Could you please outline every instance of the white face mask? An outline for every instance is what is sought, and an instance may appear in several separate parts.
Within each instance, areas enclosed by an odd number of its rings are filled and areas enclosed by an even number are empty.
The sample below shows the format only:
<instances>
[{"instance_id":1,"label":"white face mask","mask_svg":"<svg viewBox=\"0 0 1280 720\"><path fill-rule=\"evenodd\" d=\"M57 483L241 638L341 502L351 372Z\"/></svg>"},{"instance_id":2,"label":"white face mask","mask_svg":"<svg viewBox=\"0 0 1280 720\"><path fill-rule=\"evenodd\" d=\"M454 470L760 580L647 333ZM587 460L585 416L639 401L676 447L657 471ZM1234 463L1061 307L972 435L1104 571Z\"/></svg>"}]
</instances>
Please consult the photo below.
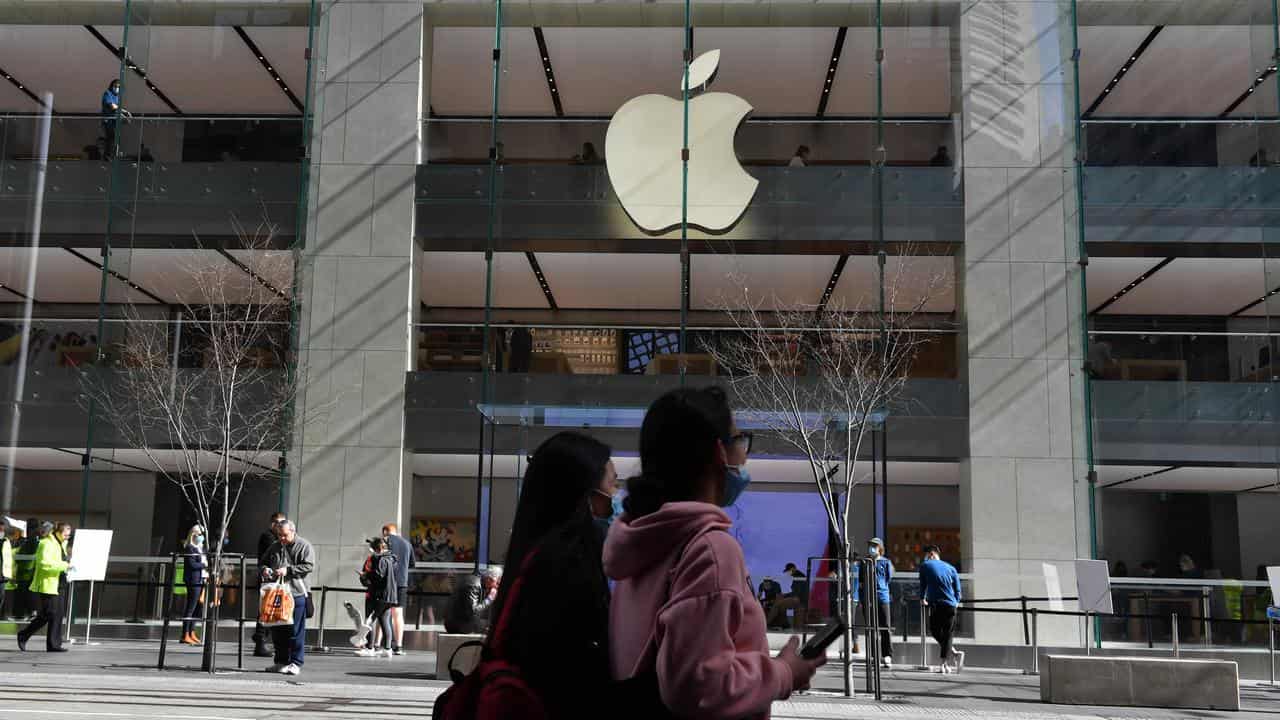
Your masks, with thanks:
<instances>
[{"instance_id":1,"label":"white face mask","mask_svg":"<svg viewBox=\"0 0 1280 720\"><path fill-rule=\"evenodd\" d=\"M879 554L879 549L875 546L870 546L867 551L867 555L871 557L877 557Z\"/></svg>"}]
</instances>

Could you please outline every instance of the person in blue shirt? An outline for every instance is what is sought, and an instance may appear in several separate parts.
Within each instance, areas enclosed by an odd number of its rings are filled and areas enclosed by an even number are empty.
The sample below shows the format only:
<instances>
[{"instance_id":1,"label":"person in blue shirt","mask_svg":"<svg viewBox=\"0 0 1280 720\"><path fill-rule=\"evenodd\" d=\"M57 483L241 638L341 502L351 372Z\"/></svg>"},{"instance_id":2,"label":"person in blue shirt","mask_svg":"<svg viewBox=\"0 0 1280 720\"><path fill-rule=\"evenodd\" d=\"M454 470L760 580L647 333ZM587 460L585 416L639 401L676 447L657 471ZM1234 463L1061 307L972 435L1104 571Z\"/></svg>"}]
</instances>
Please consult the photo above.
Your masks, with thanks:
<instances>
[{"instance_id":1,"label":"person in blue shirt","mask_svg":"<svg viewBox=\"0 0 1280 720\"><path fill-rule=\"evenodd\" d=\"M870 625L870 612L878 612L881 664L887 668L892 668L892 630L890 608L890 584L894 571L893 563L884 554L884 544L879 537L868 540L866 559L874 561L874 582L864 577L865 583L861 583L866 592L863 601L867 614L868 625ZM864 563L862 573L867 571Z\"/></svg>"},{"instance_id":2,"label":"person in blue shirt","mask_svg":"<svg viewBox=\"0 0 1280 720\"><path fill-rule=\"evenodd\" d=\"M929 633L939 643L941 663L939 673L959 672L963 667L964 653L954 649L953 640L957 608L962 596L959 575L955 567L940 559L940 549L935 544L925 547L925 558L918 569L922 597L929 608Z\"/></svg>"},{"instance_id":3,"label":"person in blue shirt","mask_svg":"<svg viewBox=\"0 0 1280 720\"><path fill-rule=\"evenodd\" d=\"M109 84L101 99L101 113L103 117L104 143L105 159L109 160L115 157L117 153L117 116L129 117L129 113L121 107L120 100L121 82L117 79L113 79Z\"/></svg>"}]
</instances>

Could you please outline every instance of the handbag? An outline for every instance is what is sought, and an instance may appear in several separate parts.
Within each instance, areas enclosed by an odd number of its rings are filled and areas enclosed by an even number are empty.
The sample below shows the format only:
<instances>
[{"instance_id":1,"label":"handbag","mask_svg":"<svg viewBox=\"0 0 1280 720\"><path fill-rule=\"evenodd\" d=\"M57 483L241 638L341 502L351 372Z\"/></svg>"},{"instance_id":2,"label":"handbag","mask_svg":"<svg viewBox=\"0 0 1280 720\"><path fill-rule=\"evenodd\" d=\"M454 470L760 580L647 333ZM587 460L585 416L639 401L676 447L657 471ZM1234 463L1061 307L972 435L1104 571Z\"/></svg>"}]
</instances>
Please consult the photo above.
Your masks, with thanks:
<instances>
[{"instance_id":1,"label":"handbag","mask_svg":"<svg viewBox=\"0 0 1280 720\"><path fill-rule=\"evenodd\" d=\"M266 627L293 625L294 601L288 584L284 582L268 582L262 584L260 588L259 624Z\"/></svg>"},{"instance_id":2,"label":"handbag","mask_svg":"<svg viewBox=\"0 0 1280 720\"><path fill-rule=\"evenodd\" d=\"M305 597L305 615L306 619L312 619L315 614L315 606L311 592L308 592Z\"/></svg>"}]
</instances>

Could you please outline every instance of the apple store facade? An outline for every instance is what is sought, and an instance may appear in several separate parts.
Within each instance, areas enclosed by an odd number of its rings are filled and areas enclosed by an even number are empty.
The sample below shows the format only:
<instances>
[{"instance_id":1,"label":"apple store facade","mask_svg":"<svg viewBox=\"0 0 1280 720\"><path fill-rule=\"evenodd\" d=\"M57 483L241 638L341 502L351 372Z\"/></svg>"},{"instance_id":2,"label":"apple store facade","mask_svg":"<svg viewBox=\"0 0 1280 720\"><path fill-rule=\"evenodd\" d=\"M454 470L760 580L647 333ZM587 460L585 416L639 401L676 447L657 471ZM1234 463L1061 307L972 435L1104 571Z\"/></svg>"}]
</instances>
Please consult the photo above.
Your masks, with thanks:
<instances>
[{"instance_id":1,"label":"apple store facade","mask_svg":"<svg viewBox=\"0 0 1280 720\"><path fill-rule=\"evenodd\" d=\"M917 348L898 399L874 424L850 498L857 537L882 536L899 570L911 571L928 543L961 568L974 599L1074 596L1074 558L1107 558L1117 573L1254 580L1259 566L1280 564L1280 392L1272 365L1280 350L1268 313L1280 284L1272 220L1280 221L1278 22L1270 2L1182 0L1160 4L1057 0L666 1L190 2L92 0L57 12L0 10L0 364L10 511L117 529L119 555L168 553L191 521L176 492L76 389L77 368L103 361L139 321L171 326L173 377L201 367L200 341L184 334L180 264L230 263L292 303L280 333L303 385L287 450L255 461L278 469L248 486L230 534L248 550L268 512L283 508L321 552L320 583L342 585L365 554L363 540L390 520L409 530L421 560L443 573L503 559L526 456L555 431L578 428L611 444L620 478L637 473L637 427L644 408L666 389L731 382L720 352L748 332L784 334L825 313L909 312ZM752 487L730 511L755 583L831 551L807 459L759 428L751 461ZM43 239L32 238L38 94L46 85L56 98ZM965 631L995 642L1023 642L1017 615L967 617ZM1206 589L1212 615L1251 618L1256 600L1249 584L1241 594ZM133 117L106 134L98 99L114 73ZM246 248L231 219L252 227L263 216L275 231L266 248ZM1138 641L1171 629L1115 625L1106 637ZM254 272L260 257L287 257L293 279ZM1042 623L1049 638L1079 641L1078 622ZM76 68L113 63L112 53L130 60L90 81ZM63 47L65 63L33 60L46 47ZM739 326L741 308L754 309L759 326ZM89 150L100 142L121 144L118 156ZM912 588L894 589L907 618Z\"/></svg>"}]
</instances>

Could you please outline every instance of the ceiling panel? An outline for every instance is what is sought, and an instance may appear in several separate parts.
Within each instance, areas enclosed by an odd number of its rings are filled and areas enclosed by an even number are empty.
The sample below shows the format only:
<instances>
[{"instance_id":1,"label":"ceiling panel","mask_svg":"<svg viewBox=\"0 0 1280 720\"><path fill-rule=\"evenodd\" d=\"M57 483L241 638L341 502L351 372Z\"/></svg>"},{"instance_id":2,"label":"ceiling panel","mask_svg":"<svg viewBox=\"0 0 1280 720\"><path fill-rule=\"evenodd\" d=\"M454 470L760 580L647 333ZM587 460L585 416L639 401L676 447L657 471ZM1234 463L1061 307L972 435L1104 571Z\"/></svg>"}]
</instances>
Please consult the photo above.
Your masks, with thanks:
<instances>
[{"instance_id":1,"label":"ceiling panel","mask_svg":"<svg viewBox=\"0 0 1280 720\"><path fill-rule=\"evenodd\" d=\"M691 256L691 307L699 310L746 306L772 308L780 306L794 308L816 306L837 262L836 256L804 255L699 255ZM749 298L744 296L743 288L749 291Z\"/></svg>"},{"instance_id":2,"label":"ceiling panel","mask_svg":"<svg viewBox=\"0 0 1280 720\"><path fill-rule=\"evenodd\" d=\"M433 29L430 102L435 113L446 115L488 115L492 112L493 96L492 50L494 37L492 29L480 27L447 27ZM532 27L518 27L504 31L502 39L502 70L499 89L500 98L499 107L503 114L532 115L555 115ZM562 85L558 65L556 69L557 83ZM561 93L568 95L568 89L562 86Z\"/></svg>"},{"instance_id":3,"label":"ceiling panel","mask_svg":"<svg viewBox=\"0 0 1280 720\"><path fill-rule=\"evenodd\" d=\"M1152 29L1152 26L1089 26L1079 28L1079 43L1081 54L1079 74L1080 84L1079 92L1082 112L1090 106L1119 70L1129 59ZM1145 54L1136 62L1135 67L1148 62L1152 59ZM1100 112L1108 109L1109 99L1100 108ZM1117 85L1123 93L1126 80ZM1131 69L1126 75L1133 73Z\"/></svg>"},{"instance_id":4,"label":"ceiling panel","mask_svg":"<svg viewBox=\"0 0 1280 720\"><path fill-rule=\"evenodd\" d=\"M885 270L886 288L898 288L896 293L890 292L889 304L894 310L907 311L924 299L923 312L949 313L955 310L954 258L947 256L916 256L908 257L892 256L887 259ZM847 309L872 310L878 306L879 292L879 277L877 261L874 256L851 256L841 276L831 300L831 306Z\"/></svg>"},{"instance_id":5,"label":"ceiling panel","mask_svg":"<svg viewBox=\"0 0 1280 720\"><path fill-rule=\"evenodd\" d=\"M440 252L433 251L422 254L422 300L430 307L484 307L486 274L486 264L482 252ZM493 306L515 308L549 308L548 304L523 253L495 253L494 258Z\"/></svg>"},{"instance_id":6,"label":"ceiling panel","mask_svg":"<svg viewBox=\"0 0 1280 720\"><path fill-rule=\"evenodd\" d=\"M1150 315L1225 315L1235 311L1265 294L1265 279L1261 264L1257 259L1179 258L1153 275L1105 310L1102 314Z\"/></svg>"},{"instance_id":7,"label":"ceiling panel","mask_svg":"<svg viewBox=\"0 0 1280 720\"><path fill-rule=\"evenodd\" d=\"M1097 116L1218 116L1237 97L1249 88L1255 76L1252 69L1254 53L1251 47L1252 28L1248 26L1167 26L1155 40L1099 110Z\"/></svg>"},{"instance_id":8,"label":"ceiling panel","mask_svg":"<svg viewBox=\"0 0 1280 720\"><path fill-rule=\"evenodd\" d=\"M280 250L229 250L230 254L276 289L287 294L291 294L294 283L294 262L292 252Z\"/></svg>"},{"instance_id":9,"label":"ceiling panel","mask_svg":"<svg viewBox=\"0 0 1280 720\"><path fill-rule=\"evenodd\" d=\"M179 27L165 26L146 28L148 54L145 66L151 79L183 112L188 114L242 112L277 114L297 113L296 109L258 60L231 27Z\"/></svg>"},{"instance_id":10,"label":"ceiling panel","mask_svg":"<svg viewBox=\"0 0 1280 720\"><path fill-rule=\"evenodd\" d=\"M611 115L626 101L636 96L648 93L679 97L682 74L683 34L680 28L548 28L544 32L565 112L569 114L598 114ZM722 54L722 73L731 60ZM712 49L699 38L695 40L699 48ZM721 90L716 82L711 88ZM741 73L740 67L730 72Z\"/></svg>"},{"instance_id":11,"label":"ceiling panel","mask_svg":"<svg viewBox=\"0 0 1280 720\"><path fill-rule=\"evenodd\" d=\"M1097 483L1099 487L1104 487L1113 483L1119 482L1150 473L1163 470L1169 466L1140 466L1118 465L1097 465L1096 470L1098 476Z\"/></svg>"},{"instance_id":12,"label":"ceiling panel","mask_svg":"<svg viewBox=\"0 0 1280 720\"><path fill-rule=\"evenodd\" d=\"M23 81L37 96L48 90L54 94L54 108L61 112L98 113L103 92L118 73L117 60L82 26L0 25L0 66ZM29 106L20 109L32 110Z\"/></svg>"},{"instance_id":13,"label":"ceiling panel","mask_svg":"<svg viewBox=\"0 0 1280 720\"><path fill-rule=\"evenodd\" d=\"M837 28L699 28L695 34L695 56L713 49L721 49L721 60L716 78L710 86L711 91L736 94L752 105L756 115L814 115L820 98L823 79L826 73L837 33ZM670 93L679 89L679 81L673 87L660 86L651 92Z\"/></svg>"},{"instance_id":14,"label":"ceiling panel","mask_svg":"<svg viewBox=\"0 0 1280 720\"><path fill-rule=\"evenodd\" d=\"M1181 467L1156 475L1117 486L1115 490L1186 492L1237 492L1277 481L1277 471L1273 468L1203 467Z\"/></svg>"},{"instance_id":15,"label":"ceiling panel","mask_svg":"<svg viewBox=\"0 0 1280 720\"><path fill-rule=\"evenodd\" d=\"M560 308L636 309L678 309L680 305L680 263L678 253L662 254L560 253L538 253L537 257Z\"/></svg>"},{"instance_id":16,"label":"ceiling panel","mask_svg":"<svg viewBox=\"0 0 1280 720\"><path fill-rule=\"evenodd\" d=\"M37 251L30 248L0 247L0 283L29 295L42 302L81 303L99 303L102 271L63 248L43 248ZM155 303L140 293L128 292L124 283L111 276L109 288L109 300L121 301L128 300L141 304ZM33 294L27 283L27 268L33 253L37 253L37 280ZM99 258L99 249L78 249L79 253L95 261ZM127 276L127 270L121 261L119 272Z\"/></svg>"},{"instance_id":17,"label":"ceiling panel","mask_svg":"<svg viewBox=\"0 0 1280 720\"><path fill-rule=\"evenodd\" d=\"M135 73L131 72L125 78L123 84L124 95L122 102L125 108L133 112L169 114L174 112L145 85L145 81ZM154 70L151 55L151 28L144 26L130 27L127 57L146 72L150 73ZM112 75L118 74L118 60L100 43L81 28L87 42L105 58L102 65ZM124 36L123 27L107 26L96 26L97 30L111 43L121 48ZM163 83L155 82L160 90L168 95L168 89ZM97 100L101 97L102 90L98 90ZM99 108L95 104L94 111Z\"/></svg>"},{"instance_id":18,"label":"ceiling panel","mask_svg":"<svg viewBox=\"0 0 1280 720\"><path fill-rule=\"evenodd\" d=\"M304 27L260 27L244 27L245 31L263 53L265 57L280 74L289 87L300 100L304 100L306 89L306 53L308 41L308 29Z\"/></svg>"},{"instance_id":19,"label":"ceiling panel","mask_svg":"<svg viewBox=\"0 0 1280 720\"><path fill-rule=\"evenodd\" d=\"M0 111L7 112L35 112L39 107L37 103L8 81L0 77ZM0 65L6 72L13 73L16 72L6 66ZM25 82L22 77L14 75L21 82Z\"/></svg>"},{"instance_id":20,"label":"ceiling panel","mask_svg":"<svg viewBox=\"0 0 1280 720\"><path fill-rule=\"evenodd\" d=\"M951 91L951 54L948 28L922 27L892 27L883 29L883 44L886 59L883 72L883 110L886 115L947 115L952 112ZM874 115L876 111L875 93L875 40L873 28L849 28L827 110L827 115Z\"/></svg>"},{"instance_id":21,"label":"ceiling panel","mask_svg":"<svg viewBox=\"0 0 1280 720\"><path fill-rule=\"evenodd\" d=\"M1088 307L1091 312L1112 297L1116 293L1162 260L1158 258L1090 257L1087 278L1088 292Z\"/></svg>"},{"instance_id":22,"label":"ceiling panel","mask_svg":"<svg viewBox=\"0 0 1280 720\"><path fill-rule=\"evenodd\" d=\"M182 467L184 456L181 451L169 450L152 450L150 454L139 449L94 449L91 454L94 471L121 472L154 471L157 463L166 470L175 471ZM80 470L83 448L33 448L21 447L16 450L14 466L22 470ZM259 453L250 458L254 464L271 468L278 467L279 453ZM199 462L211 470L217 467L220 456L215 452L204 451L199 453ZM244 456L232 452L232 472L240 472L249 467ZM0 467L8 461L9 453L8 449L0 449Z\"/></svg>"},{"instance_id":23,"label":"ceiling panel","mask_svg":"<svg viewBox=\"0 0 1280 720\"><path fill-rule=\"evenodd\" d=\"M128 261L127 277L132 281L169 302L198 304L217 303L276 302L277 297L245 271L216 250L145 249L132 251ZM292 260L289 253L279 251L267 252L236 250L236 257L265 277L273 277L278 281L291 277ZM276 285L277 289L288 290L288 282Z\"/></svg>"}]
</instances>

